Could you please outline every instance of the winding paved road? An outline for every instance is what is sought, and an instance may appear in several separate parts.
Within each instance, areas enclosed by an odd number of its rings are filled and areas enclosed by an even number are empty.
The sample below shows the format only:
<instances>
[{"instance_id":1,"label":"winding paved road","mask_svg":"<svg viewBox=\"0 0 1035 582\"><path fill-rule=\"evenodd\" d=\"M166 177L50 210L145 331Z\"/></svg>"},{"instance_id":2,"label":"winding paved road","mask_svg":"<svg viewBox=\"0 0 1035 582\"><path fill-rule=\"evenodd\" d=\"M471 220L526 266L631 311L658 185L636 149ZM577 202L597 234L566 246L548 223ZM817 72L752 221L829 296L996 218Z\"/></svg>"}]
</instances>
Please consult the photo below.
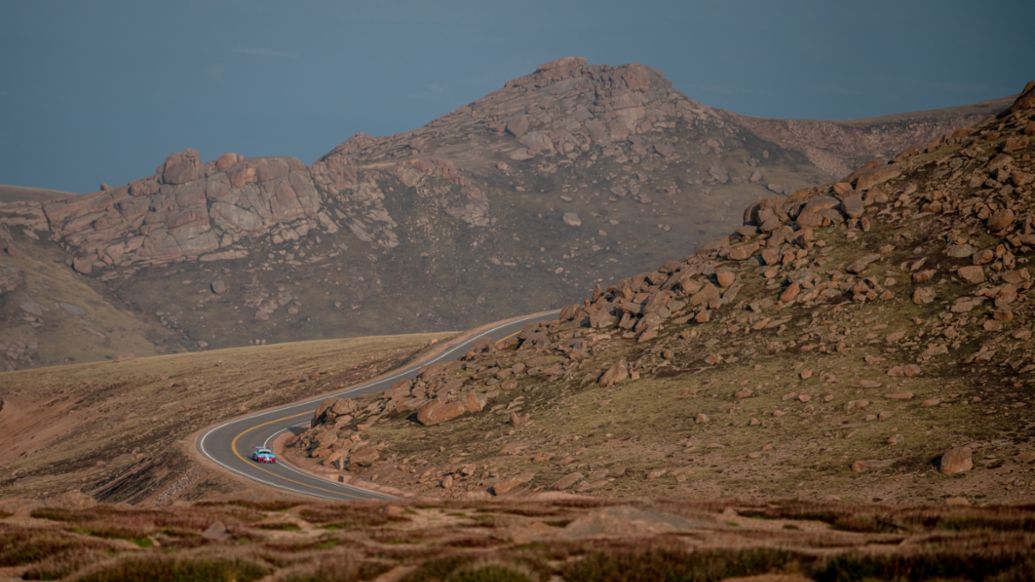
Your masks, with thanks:
<instances>
[{"instance_id":1,"label":"winding paved road","mask_svg":"<svg viewBox=\"0 0 1035 582\"><path fill-rule=\"evenodd\" d=\"M228 421L207 430L197 440L198 451L223 469L268 486L292 492L330 500L354 500L387 499L389 495L346 484L333 482L300 470L279 458L277 464L258 464L250 460L250 454L256 446L267 445L281 433L296 427L307 427L316 406L327 398L367 395L384 391L397 381L414 377L426 366L443 360L461 358L472 345L487 338L500 339L515 333L528 324L555 318L557 311L524 317L501 324L476 334L425 362L406 367L387 376L334 393L260 412Z\"/></svg>"}]
</instances>

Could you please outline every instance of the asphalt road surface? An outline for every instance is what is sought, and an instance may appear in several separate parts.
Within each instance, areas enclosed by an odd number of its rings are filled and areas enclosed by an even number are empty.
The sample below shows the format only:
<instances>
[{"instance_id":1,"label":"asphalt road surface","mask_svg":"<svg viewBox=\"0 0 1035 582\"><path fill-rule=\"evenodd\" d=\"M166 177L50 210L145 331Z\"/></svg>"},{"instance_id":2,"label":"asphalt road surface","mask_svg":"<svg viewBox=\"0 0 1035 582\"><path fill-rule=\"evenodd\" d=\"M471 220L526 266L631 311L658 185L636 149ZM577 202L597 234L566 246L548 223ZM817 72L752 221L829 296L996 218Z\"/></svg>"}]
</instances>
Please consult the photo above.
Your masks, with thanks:
<instances>
[{"instance_id":1,"label":"asphalt road surface","mask_svg":"<svg viewBox=\"0 0 1035 582\"><path fill-rule=\"evenodd\" d=\"M357 396L383 392L400 380L414 377L426 366L440 361L460 358L475 344L486 339L501 339L517 332L530 323L556 318L556 312L529 316L491 328L475 335L428 361L398 370L386 377L348 388L339 392L284 406L227 421L204 432L197 442L199 452L225 470L274 488L330 500L354 500L389 499L388 495L354 486L335 482L310 474L290 465L279 457L276 464L259 464L252 461L250 455L256 446L267 445L282 432L298 427L307 427L317 405L325 399L347 396Z\"/></svg>"}]
</instances>

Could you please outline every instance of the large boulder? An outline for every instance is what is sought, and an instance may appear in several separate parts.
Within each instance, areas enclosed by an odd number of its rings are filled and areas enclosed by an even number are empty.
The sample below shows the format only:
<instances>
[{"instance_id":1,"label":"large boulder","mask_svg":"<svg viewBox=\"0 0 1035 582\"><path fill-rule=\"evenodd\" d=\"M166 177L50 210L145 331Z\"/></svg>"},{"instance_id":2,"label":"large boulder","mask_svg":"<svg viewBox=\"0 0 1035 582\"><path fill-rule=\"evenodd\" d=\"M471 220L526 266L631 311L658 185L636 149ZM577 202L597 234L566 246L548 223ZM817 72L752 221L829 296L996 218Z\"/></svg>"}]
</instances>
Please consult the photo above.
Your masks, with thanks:
<instances>
[{"instance_id":1,"label":"large boulder","mask_svg":"<svg viewBox=\"0 0 1035 582\"><path fill-rule=\"evenodd\" d=\"M417 413L416 421L425 426L431 426L452 420L464 414L469 411L468 406L463 401L453 401L447 402L441 399L434 399L421 406Z\"/></svg>"},{"instance_id":2,"label":"large boulder","mask_svg":"<svg viewBox=\"0 0 1035 582\"><path fill-rule=\"evenodd\" d=\"M172 185L184 184L199 179L202 175L204 165L197 150L187 149L169 156L162 165L160 173L162 183Z\"/></svg>"},{"instance_id":3,"label":"large boulder","mask_svg":"<svg viewBox=\"0 0 1035 582\"><path fill-rule=\"evenodd\" d=\"M967 472L973 468L972 451L970 447L963 446L950 449L942 455L939 464L939 468L942 474L951 475Z\"/></svg>"},{"instance_id":4,"label":"large boulder","mask_svg":"<svg viewBox=\"0 0 1035 582\"><path fill-rule=\"evenodd\" d=\"M520 138L529 130L529 119L528 115L520 114L508 119L505 127L506 131L515 137Z\"/></svg>"},{"instance_id":5,"label":"large boulder","mask_svg":"<svg viewBox=\"0 0 1035 582\"><path fill-rule=\"evenodd\" d=\"M350 467L356 466L361 467L369 467L380 458L380 452L376 447L369 444L364 444L351 450L348 456L348 463Z\"/></svg>"},{"instance_id":6,"label":"large boulder","mask_svg":"<svg viewBox=\"0 0 1035 582\"><path fill-rule=\"evenodd\" d=\"M630 377L630 371L627 362L623 359L610 367L602 374L598 380L599 384L604 387L610 387L620 383L626 380Z\"/></svg>"}]
</instances>

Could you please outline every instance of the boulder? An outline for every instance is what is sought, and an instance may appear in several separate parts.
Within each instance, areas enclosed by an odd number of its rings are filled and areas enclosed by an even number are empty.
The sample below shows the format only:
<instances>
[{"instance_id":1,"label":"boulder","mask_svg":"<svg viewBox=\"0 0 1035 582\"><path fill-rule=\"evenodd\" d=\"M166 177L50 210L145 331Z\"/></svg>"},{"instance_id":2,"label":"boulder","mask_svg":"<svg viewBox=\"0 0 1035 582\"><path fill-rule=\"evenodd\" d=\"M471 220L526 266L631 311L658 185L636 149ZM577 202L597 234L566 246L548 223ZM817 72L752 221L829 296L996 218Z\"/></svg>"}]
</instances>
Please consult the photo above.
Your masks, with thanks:
<instances>
[{"instance_id":1,"label":"boulder","mask_svg":"<svg viewBox=\"0 0 1035 582\"><path fill-rule=\"evenodd\" d=\"M519 428L528 424L529 418L529 414L521 414L515 411L512 411L509 418L509 422L514 428Z\"/></svg>"},{"instance_id":2,"label":"boulder","mask_svg":"<svg viewBox=\"0 0 1035 582\"><path fill-rule=\"evenodd\" d=\"M489 491L493 496L501 496L509 493L532 480L536 475L531 472L526 472L511 478L498 480L497 482L490 486Z\"/></svg>"},{"instance_id":3,"label":"boulder","mask_svg":"<svg viewBox=\"0 0 1035 582\"><path fill-rule=\"evenodd\" d=\"M214 521L202 534L202 538L209 541L223 541L229 538L230 535L225 524L221 521Z\"/></svg>"},{"instance_id":4,"label":"boulder","mask_svg":"<svg viewBox=\"0 0 1035 582\"><path fill-rule=\"evenodd\" d=\"M601 386L608 387L613 386L626 380L631 376L627 362L623 359L610 367L599 377L598 382Z\"/></svg>"},{"instance_id":5,"label":"boulder","mask_svg":"<svg viewBox=\"0 0 1035 582\"><path fill-rule=\"evenodd\" d=\"M203 164L197 150L189 149L170 155L162 165L160 174L162 183L170 185L184 184L198 179L202 176Z\"/></svg>"},{"instance_id":6,"label":"boulder","mask_svg":"<svg viewBox=\"0 0 1035 582\"><path fill-rule=\"evenodd\" d=\"M474 413L482 411L488 402L485 397L472 391L468 391L460 399L466 412L470 413Z\"/></svg>"},{"instance_id":7,"label":"boulder","mask_svg":"<svg viewBox=\"0 0 1035 582\"><path fill-rule=\"evenodd\" d=\"M587 315L588 313L590 327L595 328L606 328L614 326L618 321L618 316L613 313L609 303L603 302L597 302L587 307Z\"/></svg>"},{"instance_id":8,"label":"boulder","mask_svg":"<svg viewBox=\"0 0 1035 582\"><path fill-rule=\"evenodd\" d=\"M418 409L416 421L425 426L431 426L454 419L468 412L468 409L464 402L458 401L447 402L440 399L435 399L426 403Z\"/></svg>"},{"instance_id":9,"label":"boulder","mask_svg":"<svg viewBox=\"0 0 1035 582\"><path fill-rule=\"evenodd\" d=\"M840 219L840 215L836 209L841 205L841 201L833 197L825 195L819 195L809 199L807 203L803 206L796 219L796 223L802 227L809 227L813 228L823 226L834 217L829 212L834 212Z\"/></svg>"},{"instance_id":10,"label":"boulder","mask_svg":"<svg viewBox=\"0 0 1035 582\"><path fill-rule=\"evenodd\" d=\"M364 444L349 451L348 459L349 467L357 466L360 467L369 467L380 458L380 452L376 447L369 444Z\"/></svg>"},{"instance_id":11,"label":"boulder","mask_svg":"<svg viewBox=\"0 0 1035 582\"><path fill-rule=\"evenodd\" d=\"M329 409L335 416L342 416L348 414L354 414L360 410L360 405L354 398L339 398L334 400Z\"/></svg>"},{"instance_id":12,"label":"boulder","mask_svg":"<svg viewBox=\"0 0 1035 582\"><path fill-rule=\"evenodd\" d=\"M542 131L532 131L522 136L518 141L527 148L531 155L535 155L542 152L553 152L553 143L548 134Z\"/></svg>"},{"instance_id":13,"label":"boulder","mask_svg":"<svg viewBox=\"0 0 1035 582\"><path fill-rule=\"evenodd\" d=\"M935 289L930 287L917 287L912 294L912 300L915 304L920 305L928 304L934 301L936 294Z\"/></svg>"},{"instance_id":14,"label":"boulder","mask_svg":"<svg viewBox=\"0 0 1035 582\"><path fill-rule=\"evenodd\" d=\"M833 184L831 188L837 196L843 199L850 195L853 191L853 188L851 184L847 182L838 182Z\"/></svg>"},{"instance_id":15,"label":"boulder","mask_svg":"<svg viewBox=\"0 0 1035 582\"><path fill-rule=\"evenodd\" d=\"M760 247L759 242L750 242L731 247L728 252L728 258L737 261L743 261L749 259Z\"/></svg>"},{"instance_id":16,"label":"boulder","mask_svg":"<svg viewBox=\"0 0 1035 582\"><path fill-rule=\"evenodd\" d=\"M221 278L218 278L213 280L210 284L210 288L211 292L217 295L222 295L226 293L229 289L227 284L225 280Z\"/></svg>"},{"instance_id":17,"label":"boulder","mask_svg":"<svg viewBox=\"0 0 1035 582\"><path fill-rule=\"evenodd\" d=\"M80 274L87 275L91 273L93 269L93 260L86 257L77 257L73 259L72 264L73 269Z\"/></svg>"},{"instance_id":18,"label":"boulder","mask_svg":"<svg viewBox=\"0 0 1035 582\"><path fill-rule=\"evenodd\" d=\"M519 138L526 134L529 128L529 116L524 114L516 115L508 119L505 126L505 130L516 138Z\"/></svg>"},{"instance_id":19,"label":"boulder","mask_svg":"<svg viewBox=\"0 0 1035 582\"><path fill-rule=\"evenodd\" d=\"M693 294L690 298L689 303L691 307L704 306L708 308L717 308L721 302L721 295L717 287L707 282L700 290Z\"/></svg>"},{"instance_id":20,"label":"boulder","mask_svg":"<svg viewBox=\"0 0 1035 582\"><path fill-rule=\"evenodd\" d=\"M865 212L865 207L863 199L861 195L857 193L853 193L843 198L841 204L843 212L850 218L860 218Z\"/></svg>"},{"instance_id":21,"label":"boulder","mask_svg":"<svg viewBox=\"0 0 1035 582\"><path fill-rule=\"evenodd\" d=\"M951 448L942 455L939 464L940 473L947 475L952 475L967 472L973 468L972 451L968 446Z\"/></svg>"},{"instance_id":22,"label":"boulder","mask_svg":"<svg viewBox=\"0 0 1035 582\"><path fill-rule=\"evenodd\" d=\"M996 232L1002 232L1007 230L1013 226L1016 216L1013 210L1009 209L1002 209L995 212L988 218L987 223L989 230Z\"/></svg>"},{"instance_id":23,"label":"boulder","mask_svg":"<svg viewBox=\"0 0 1035 582\"><path fill-rule=\"evenodd\" d=\"M853 274L860 274L866 270L868 266L877 261L882 257L878 254L868 254L855 260L846 267L846 271Z\"/></svg>"},{"instance_id":24,"label":"boulder","mask_svg":"<svg viewBox=\"0 0 1035 582\"><path fill-rule=\"evenodd\" d=\"M983 297L964 296L956 299L950 309L954 313L967 313L981 305L984 301Z\"/></svg>"},{"instance_id":25,"label":"boulder","mask_svg":"<svg viewBox=\"0 0 1035 582\"><path fill-rule=\"evenodd\" d=\"M854 186L856 190L862 191L897 177L901 175L901 170L896 167L882 167L867 172L860 175L855 179Z\"/></svg>"},{"instance_id":26,"label":"boulder","mask_svg":"<svg viewBox=\"0 0 1035 582\"><path fill-rule=\"evenodd\" d=\"M966 282L973 284L979 284L985 282L985 275L982 267L977 265L963 266L957 270L957 275Z\"/></svg>"},{"instance_id":27,"label":"boulder","mask_svg":"<svg viewBox=\"0 0 1035 582\"><path fill-rule=\"evenodd\" d=\"M220 170L224 171L235 165L243 159L241 155L234 153L225 153L220 155L215 162L215 167Z\"/></svg>"},{"instance_id":28,"label":"boulder","mask_svg":"<svg viewBox=\"0 0 1035 582\"><path fill-rule=\"evenodd\" d=\"M564 490L572 488L575 484L584 479L584 474L580 472L573 472L565 475L550 485L550 489L557 490Z\"/></svg>"},{"instance_id":29,"label":"boulder","mask_svg":"<svg viewBox=\"0 0 1035 582\"><path fill-rule=\"evenodd\" d=\"M801 288L798 282L792 282L780 295L779 299L780 303L786 304L794 301L799 296Z\"/></svg>"}]
</instances>

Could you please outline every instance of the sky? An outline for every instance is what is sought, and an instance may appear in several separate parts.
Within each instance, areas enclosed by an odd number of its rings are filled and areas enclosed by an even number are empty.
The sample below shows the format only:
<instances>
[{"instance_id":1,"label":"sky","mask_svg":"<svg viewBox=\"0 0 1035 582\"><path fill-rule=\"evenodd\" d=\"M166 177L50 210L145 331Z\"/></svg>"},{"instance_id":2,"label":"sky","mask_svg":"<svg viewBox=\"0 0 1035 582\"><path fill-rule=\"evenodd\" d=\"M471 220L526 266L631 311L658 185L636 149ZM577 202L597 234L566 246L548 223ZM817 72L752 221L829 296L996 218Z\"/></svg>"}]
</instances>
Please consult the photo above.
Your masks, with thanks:
<instances>
[{"instance_id":1,"label":"sky","mask_svg":"<svg viewBox=\"0 0 1035 582\"><path fill-rule=\"evenodd\" d=\"M678 90L696 101L750 115L787 118L844 119L959 105L1017 93L1035 73L1035 3L1031 0L912 0L845 2L829 0L594 0L364 1L296 0L0 0L0 182L83 192L149 175L169 153L194 146L207 161L228 150L248 155L290 155L310 163L356 132L385 135L421 126L556 58L579 54L595 64L642 63L661 70Z\"/></svg>"}]
</instances>

